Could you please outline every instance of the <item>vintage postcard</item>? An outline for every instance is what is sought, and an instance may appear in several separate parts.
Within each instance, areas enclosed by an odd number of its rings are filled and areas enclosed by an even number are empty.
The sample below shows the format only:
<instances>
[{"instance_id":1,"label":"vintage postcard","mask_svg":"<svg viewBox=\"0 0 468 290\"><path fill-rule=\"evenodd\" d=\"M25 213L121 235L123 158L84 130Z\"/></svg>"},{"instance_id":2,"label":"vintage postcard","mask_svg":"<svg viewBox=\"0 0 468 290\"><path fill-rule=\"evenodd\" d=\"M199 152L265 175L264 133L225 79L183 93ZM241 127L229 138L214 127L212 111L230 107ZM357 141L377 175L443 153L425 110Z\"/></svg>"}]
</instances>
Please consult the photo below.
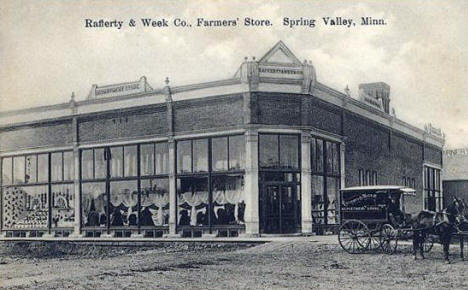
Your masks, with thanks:
<instances>
[{"instance_id":1,"label":"vintage postcard","mask_svg":"<svg viewBox=\"0 0 468 290\"><path fill-rule=\"evenodd\" d=\"M374 289L467 288L465 242L468 238L468 52L468 2L463 0L342 1L260 0L177 1L151 0L58 1L4 0L0 9L0 268L0 288L103 289L119 288L208 289Z\"/></svg>"}]
</instances>

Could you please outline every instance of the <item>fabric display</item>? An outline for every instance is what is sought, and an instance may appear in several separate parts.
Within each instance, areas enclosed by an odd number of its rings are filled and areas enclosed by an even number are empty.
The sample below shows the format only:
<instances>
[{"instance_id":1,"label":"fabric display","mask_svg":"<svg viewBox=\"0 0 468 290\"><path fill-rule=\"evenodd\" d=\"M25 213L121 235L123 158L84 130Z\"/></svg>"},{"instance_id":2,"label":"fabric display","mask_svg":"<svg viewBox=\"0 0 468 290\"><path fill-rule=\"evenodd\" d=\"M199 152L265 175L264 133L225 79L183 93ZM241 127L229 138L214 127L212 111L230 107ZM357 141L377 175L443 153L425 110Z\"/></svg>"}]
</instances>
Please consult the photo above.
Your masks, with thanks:
<instances>
[{"instance_id":1,"label":"fabric display","mask_svg":"<svg viewBox=\"0 0 468 290\"><path fill-rule=\"evenodd\" d=\"M5 228L17 229L32 228L46 228L48 223L48 211L47 190L47 186L33 186L29 187L8 187L3 193L3 224Z\"/></svg>"}]
</instances>

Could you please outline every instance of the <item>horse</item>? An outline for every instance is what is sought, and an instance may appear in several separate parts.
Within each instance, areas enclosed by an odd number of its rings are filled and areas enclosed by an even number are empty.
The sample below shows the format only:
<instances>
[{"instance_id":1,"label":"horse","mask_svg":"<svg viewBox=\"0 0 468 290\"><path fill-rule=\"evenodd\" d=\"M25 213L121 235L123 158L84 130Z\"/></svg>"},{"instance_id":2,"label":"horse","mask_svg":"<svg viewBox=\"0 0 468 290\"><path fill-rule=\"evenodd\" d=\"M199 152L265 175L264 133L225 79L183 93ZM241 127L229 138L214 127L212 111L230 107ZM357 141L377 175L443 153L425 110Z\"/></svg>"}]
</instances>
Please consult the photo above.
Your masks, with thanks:
<instances>
[{"instance_id":1,"label":"horse","mask_svg":"<svg viewBox=\"0 0 468 290\"><path fill-rule=\"evenodd\" d=\"M465 204L457 198L454 198L447 208L439 212L436 212L424 210L419 213L416 217L411 219L411 227L413 231L413 254L415 261L417 258L417 250L419 249L422 259L424 259L424 253L423 244L427 235L435 235L439 237L439 242L443 245L444 257L446 263L450 263L449 256L449 247L453 235L457 230L458 225L465 222L465 218L464 216L466 209Z\"/></svg>"}]
</instances>

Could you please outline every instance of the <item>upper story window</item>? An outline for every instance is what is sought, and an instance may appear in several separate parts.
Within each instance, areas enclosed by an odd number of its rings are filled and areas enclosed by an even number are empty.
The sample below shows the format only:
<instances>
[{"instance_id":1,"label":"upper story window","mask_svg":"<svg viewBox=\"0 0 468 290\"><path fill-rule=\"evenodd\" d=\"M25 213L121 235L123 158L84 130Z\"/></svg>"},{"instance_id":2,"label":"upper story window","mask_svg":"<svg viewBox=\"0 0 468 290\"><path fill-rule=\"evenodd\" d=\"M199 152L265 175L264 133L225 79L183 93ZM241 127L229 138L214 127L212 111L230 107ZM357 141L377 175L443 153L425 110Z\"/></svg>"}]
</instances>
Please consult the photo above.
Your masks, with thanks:
<instances>
[{"instance_id":1,"label":"upper story window","mask_svg":"<svg viewBox=\"0 0 468 290\"><path fill-rule=\"evenodd\" d=\"M299 170L299 135L275 134L259 134L259 163L261 168L268 169L278 168Z\"/></svg>"}]
</instances>

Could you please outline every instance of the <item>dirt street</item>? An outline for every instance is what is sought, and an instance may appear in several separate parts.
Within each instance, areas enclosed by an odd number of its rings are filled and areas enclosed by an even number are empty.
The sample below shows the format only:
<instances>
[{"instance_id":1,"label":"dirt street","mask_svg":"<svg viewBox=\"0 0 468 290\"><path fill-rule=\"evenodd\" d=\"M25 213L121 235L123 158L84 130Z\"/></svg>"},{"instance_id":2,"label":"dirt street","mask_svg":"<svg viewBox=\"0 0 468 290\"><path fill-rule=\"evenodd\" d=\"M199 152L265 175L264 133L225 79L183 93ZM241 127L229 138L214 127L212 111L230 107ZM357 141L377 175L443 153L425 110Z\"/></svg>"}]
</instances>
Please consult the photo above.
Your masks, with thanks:
<instances>
[{"instance_id":1,"label":"dirt street","mask_svg":"<svg viewBox=\"0 0 468 290\"><path fill-rule=\"evenodd\" d=\"M29 288L46 289L146 289L150 288L169 289L282 289L286 288L305 289L468 289L468 261L464 262L458 258L458 246L452 246L452 264L444 264L440 245L436 246L427 256L427 260L413 260L409 246L403 246L396 255L372 254L351 255L344 252L336 243L326 244L312 239L298 239L291 242L280 241L257 245L221 244L200 245L184 244L151 248L114 248L106 251L94 248L72 255L64 254L58 257L39 258L32 256L0 252L0 285L5 288L18 289Z\"/></svg>"}]
</instances>

